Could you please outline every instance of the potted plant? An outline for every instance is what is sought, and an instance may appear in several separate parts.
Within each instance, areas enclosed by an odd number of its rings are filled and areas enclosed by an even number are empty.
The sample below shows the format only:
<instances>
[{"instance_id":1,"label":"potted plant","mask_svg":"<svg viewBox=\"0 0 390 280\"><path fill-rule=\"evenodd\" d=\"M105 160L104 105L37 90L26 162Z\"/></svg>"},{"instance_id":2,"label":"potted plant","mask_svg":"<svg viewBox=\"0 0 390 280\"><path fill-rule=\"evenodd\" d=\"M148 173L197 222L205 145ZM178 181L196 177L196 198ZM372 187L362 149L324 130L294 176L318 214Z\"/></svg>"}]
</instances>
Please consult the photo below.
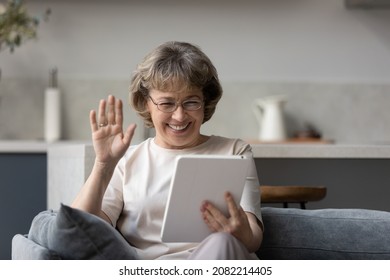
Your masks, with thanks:
<instances>
[{"instance_id":1,"label":"potted plant","mask_svg":"<svg viewBox=\"0 0 390 280\"><path fill-rule=\"evenodd\" d=\"M40 18L31 16L28 12L26 6L22 0L9 0L5 3L0 2L0 52L7 49L12 53L15 51L15 48L21 46L21 44L28 40L37 38L37 30L40 22ZM52 10L47 9L43 16L43 20L47 20ZM0 80L1 78L1 68L0 70Z\"/></svg>"}]
</instances>

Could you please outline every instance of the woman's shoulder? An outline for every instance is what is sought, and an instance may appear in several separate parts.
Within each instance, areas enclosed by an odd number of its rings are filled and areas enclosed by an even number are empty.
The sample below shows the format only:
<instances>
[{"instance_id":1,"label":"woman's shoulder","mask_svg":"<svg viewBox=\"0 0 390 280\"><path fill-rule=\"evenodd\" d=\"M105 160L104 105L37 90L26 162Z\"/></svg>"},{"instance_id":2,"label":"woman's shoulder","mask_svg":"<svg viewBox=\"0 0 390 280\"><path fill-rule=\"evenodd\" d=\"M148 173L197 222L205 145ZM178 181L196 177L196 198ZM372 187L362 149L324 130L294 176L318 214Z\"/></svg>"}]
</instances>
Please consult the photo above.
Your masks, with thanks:
<instances>
[{"instance_id":1,"label":"woman's shoulder","mask_svg":"<svg viewBox=\"0 0 390 280\"><path fill-rule=\"evenodd\" d=\"M245 146L249 145L248 143L243 140L239 138L233 138L221 136L216 135L212 135L210 138L210 140L215 142L218 143L224 144L239 145Z\"/></svg>"},{"instance_id":2,"label":"woman's shoulder","mask_svg":"<svg viewBox=\"0 0 390 280\"><path fill-rule=\"evenodd\" d=\"M232 154L242 154L246 152L251 151L251 146L243 140L239 138L231 138L222 136L212 135L210 138L210 146L219 147L219 149L225 150L229 150Z\"/></svg>"}]
</instances>

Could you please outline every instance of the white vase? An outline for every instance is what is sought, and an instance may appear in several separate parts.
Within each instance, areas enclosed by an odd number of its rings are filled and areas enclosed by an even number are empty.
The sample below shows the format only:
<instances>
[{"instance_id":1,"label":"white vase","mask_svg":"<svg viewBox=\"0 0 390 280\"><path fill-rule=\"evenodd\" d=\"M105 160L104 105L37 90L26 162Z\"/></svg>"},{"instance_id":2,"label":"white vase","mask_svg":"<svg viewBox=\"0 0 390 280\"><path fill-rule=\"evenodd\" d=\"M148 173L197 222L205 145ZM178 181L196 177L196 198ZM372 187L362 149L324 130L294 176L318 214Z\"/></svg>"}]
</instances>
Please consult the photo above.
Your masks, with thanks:
<instances>
[{"instance_id":1,"label":"white vase","mask_svg":"<svg viewBox=\"0 0 390 280\"><path fill-rule=\"evenodd\" d=\"M44 115L44 135L45 141L49 142L53 142L57 141L61 139L61 96L59 88L48 87L45 91Z\"/></svg>"}]
</instances>

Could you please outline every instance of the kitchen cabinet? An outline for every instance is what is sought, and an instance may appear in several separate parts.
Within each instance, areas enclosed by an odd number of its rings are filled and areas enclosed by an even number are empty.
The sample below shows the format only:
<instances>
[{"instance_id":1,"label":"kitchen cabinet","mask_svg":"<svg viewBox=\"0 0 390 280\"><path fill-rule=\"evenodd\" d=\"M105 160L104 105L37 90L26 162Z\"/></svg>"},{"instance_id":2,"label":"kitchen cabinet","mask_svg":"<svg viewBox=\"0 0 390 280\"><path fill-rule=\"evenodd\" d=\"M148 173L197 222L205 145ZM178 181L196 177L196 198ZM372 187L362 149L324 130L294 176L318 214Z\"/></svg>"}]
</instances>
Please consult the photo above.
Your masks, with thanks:
<instances>
[{"instance_id":1,"label":"kitchen cabinet","mask_svg":"<svg viewBox=\"0 0 390 280\"><path fill-rule=\"evenodd\" d=\"M28 233L33 218L40 212L48 209L47 203L48 199L47 191L48 187L47 179L49 171L48 156L48 149L51 147L84 143L77 141L63 141L48 143L41 141L31 141L16 140L12 141L0 141L0 219L2 223L0 227L0 259L11 259L11 245L12 237L18 233L24 234ZM68 172L67 177L71 177L72 172ZM57 165L55 161L52 165Z\"/></svg>"},{"instance_id":2,"label":"kitchen cabinet","mask_svg":"<svg viewBox=\"0 0 390 280\"><path fill-rule=\"evenodd\" d=\"M18 233L28 233L33 217L38 213L46 209L46 201L47 159L46 152L9 152L2 151L0 154L0 217L1 224L0 231L0 260L11 259L11 245L12 237Z\"/></svg>"}]
</instances>

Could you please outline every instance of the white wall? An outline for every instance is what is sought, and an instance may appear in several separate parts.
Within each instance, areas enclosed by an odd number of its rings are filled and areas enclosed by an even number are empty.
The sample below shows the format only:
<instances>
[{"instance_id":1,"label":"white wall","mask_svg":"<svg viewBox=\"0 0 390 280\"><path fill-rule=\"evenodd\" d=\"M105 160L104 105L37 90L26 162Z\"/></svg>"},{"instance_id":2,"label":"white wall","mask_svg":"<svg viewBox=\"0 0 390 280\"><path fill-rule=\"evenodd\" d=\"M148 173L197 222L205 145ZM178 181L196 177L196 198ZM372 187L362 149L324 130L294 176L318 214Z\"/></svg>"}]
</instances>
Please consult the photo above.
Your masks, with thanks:
<instances>
[{"instance_id":1,"label":"white wall","mask_svg":"<svg viewBox=\"0 0 390 280\"><path fill-rule=\"evenodd\" d=\"M341 142L390 143L390 50L390 10L347 10L342 0L164 0L67 0L26 0L31 14L39 15L49 6L52 10L50 21L40 25L38 40L29 42L11 54L4 52L0 53L0 65L3 75L0 85L0 139L43 139L43 93L48 81L49 68L59 67L59 82L63 95L63 139L90 140L90 131L88 118L89 110L97 107L98 101L109 93L117 95L126 101L129 81L132 71L145 54L157 45L168 40L182 40L198 44L210 57L218 68L224 91L224 95L213 118L203 128L204 133L251 139L256 138L259 129L250 107L255 98L272 94L285 94L289 99L285 109L290 134L299 129L308 121L322 131L324 137ZM125 111L125 123L136 122L139 126L135 139L140 142L143 138L142 123L131 109Z\"/></svg>"},{"instance_id":2,"label":"white wall","mask_svg":"<svg viewBox=\"0 0 390 280\"><path fill-rule=\"evenodd\" d=\"M191 1L171 0L167 1L149 0L125 1L83 0L79 1L41 0L27 1L31 13L38 14L49 6L53 12L49 22L41 24L38 41L28 43L12 54L4 52L0 54L0 66L3 70L3 77L33 77L46 78L49 68L57 65L60 77L74 79L128 79L137 62L152 48L158 44L168 40L184 40L198 44L211 58L219 70L222 81L286 81L371 81L390 82L390 10L346 10L342 0L281 0L275 1L237 0L203 0Z\"/></svg>"}]
</instances>

